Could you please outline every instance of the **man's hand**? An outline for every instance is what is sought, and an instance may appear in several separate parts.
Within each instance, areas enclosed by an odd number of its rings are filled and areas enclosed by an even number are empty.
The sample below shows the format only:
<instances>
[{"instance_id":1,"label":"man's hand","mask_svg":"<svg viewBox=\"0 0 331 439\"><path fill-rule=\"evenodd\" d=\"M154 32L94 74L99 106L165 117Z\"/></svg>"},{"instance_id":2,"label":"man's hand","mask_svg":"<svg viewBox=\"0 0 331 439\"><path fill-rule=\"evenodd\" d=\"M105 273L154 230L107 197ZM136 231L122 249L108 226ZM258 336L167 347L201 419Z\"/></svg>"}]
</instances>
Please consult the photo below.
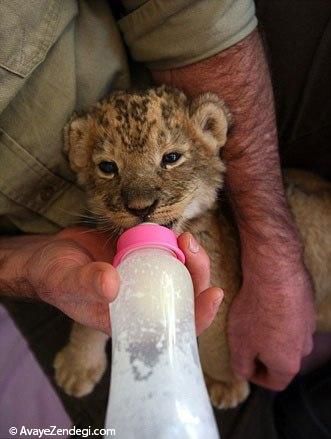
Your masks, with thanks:
<instances>
[{"instance_id":1,"label":"man's hand","mask_svg":"<svg viewBox=\"0 0 331 439\"><path fill-rule=\"evenodd\" d=\"M73 228L64 230L53 236L47 236L35 246L26 246L28 256L23 266L23 276L36 298L44 301L56 307L77 322L110 333L109 311L108 304L116 298L119 286L119 277L117 271L112 267L111 263L114 253L112 242L104 235L98 231Z\"/></svg>"},{"instance_id":2,"label":"man's hand","mask_svg":"<svg viewBox=\"0 0 331 439\"><path fill-rule=\"evenodd\" d=\"M313 326L312 288L302 261L302 247L285 199L280 168L272 90L268 68L258 31L253 33L235 45L214 56L194 64L170 70L152 72L154 80L159 84L165 83L182 89L189 97L212 91L226 102L233 116L234 125L222 153L227 169L226 176L227 190L237 222L240 235L243 276L243 287L230 312L230 342L234 368L253 381L275 389L283 388L297 372L302 357L310 351ZM260 359L267 369L256 369L255 357Z\"/></svg>"},{"instance_id":3,"label":"man's hand","mask_svg":"<svg viewBox=\"0 0 331 439\"><path fill-rule=\"evenodd\" d=\"M272 281L272 277L268 280L263 281L253 275L245 281L239 294L235 299L230 311L228 331L231 351L233 368L238 374L245 377L253 383L276 390L283 390L300 369L301 359L310 353L312 348L312 333L314 326L313 312L310 294L311 289L309 279L301 273L284 275L286 281L282 284L276 280Z\"/></svg>"},{"instance_id":4,"label":"man's hand","mask_svg":"<svg viewBox=\"0 0 331 439\"><path fill-rule=\"evenodd\" d=\"M0 251L2 263L0 267L0 287L3 292L17 297L39 299L53 305L78 322L105 332L110 333L110 325L108 304L116 298L119 286L119 277L117 272L111 265L114 254L114 246L107 236L98 231L73 228L64 230L53 236L32 236L9 238L1 238L0 243ZM190 234L183 234L179 239L179 245L186 256L188 268L192 276L196 297L196 319L197 333L201 332L209 326L216 314L219 305L222 299L222 292L217 288L209 288L210 276L208 255L195 242Z\"/></svg>"}]
</instances>

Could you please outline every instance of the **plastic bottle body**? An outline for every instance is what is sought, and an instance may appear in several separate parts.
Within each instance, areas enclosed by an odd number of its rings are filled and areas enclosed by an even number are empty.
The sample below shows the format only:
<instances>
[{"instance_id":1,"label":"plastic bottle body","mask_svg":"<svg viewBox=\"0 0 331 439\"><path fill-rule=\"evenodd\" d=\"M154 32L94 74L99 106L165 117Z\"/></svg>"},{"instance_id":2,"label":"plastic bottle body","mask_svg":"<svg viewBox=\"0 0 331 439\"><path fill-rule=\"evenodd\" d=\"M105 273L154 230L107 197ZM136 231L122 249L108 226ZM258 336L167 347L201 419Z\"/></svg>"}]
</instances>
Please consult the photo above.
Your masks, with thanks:
<instances>
[{"instance_id":1,"label":"plastic bottle body","mask_svg":"<svg viewBox=\"0 0 331 439\"><path fill-rule=\"evenodd\" d=\"M205 386L199 360L194 323L194 296L191 278L185 266L166 250L161 249L143 248L128 254L118 267L121 280L121 285L118 297L110 306L112 326L112 363L111 386L107 413L106 428L115 428L117 437L125 439L137 438L156 439L194 438L213 439L219 437L208 395Z\"/></svg>"}]
</instances>

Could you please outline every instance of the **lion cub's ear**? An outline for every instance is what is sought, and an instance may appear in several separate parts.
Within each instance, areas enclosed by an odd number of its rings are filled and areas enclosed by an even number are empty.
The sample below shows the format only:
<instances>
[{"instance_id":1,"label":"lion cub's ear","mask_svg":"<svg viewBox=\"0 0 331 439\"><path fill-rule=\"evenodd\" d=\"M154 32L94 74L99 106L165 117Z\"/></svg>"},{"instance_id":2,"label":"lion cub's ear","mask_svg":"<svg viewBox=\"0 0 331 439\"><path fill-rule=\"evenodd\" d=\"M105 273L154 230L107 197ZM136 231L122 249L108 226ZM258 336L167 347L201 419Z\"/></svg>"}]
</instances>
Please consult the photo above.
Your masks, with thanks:
<instances>
[{"instance_id":1,"label":"lion cub's ear","mask_svg":"<svg viewBox=\"0 0 331 439\"><path fill-rule=\"evenodd\" d=\"M207 142L216 148L220 148L226 143L228 130L232 123L231 115L224 102L219 99L218 96L212 93L206 93L194 99L190 105L190 117L195 126L203 136Z\"/></svg>"},{"instance_id":2,"label":"lion cub's ear","mask_svg":"<svg viewBox=\"0 0 331 439\"><path fill-rule=\"evenodd\" d=\"M93 120L88 115L80 117L75 113L64 128L64 151L67 155L72 169L77 173L87 166L91 156L92 148L91 139Z\"/></svg>"}]
</instances>

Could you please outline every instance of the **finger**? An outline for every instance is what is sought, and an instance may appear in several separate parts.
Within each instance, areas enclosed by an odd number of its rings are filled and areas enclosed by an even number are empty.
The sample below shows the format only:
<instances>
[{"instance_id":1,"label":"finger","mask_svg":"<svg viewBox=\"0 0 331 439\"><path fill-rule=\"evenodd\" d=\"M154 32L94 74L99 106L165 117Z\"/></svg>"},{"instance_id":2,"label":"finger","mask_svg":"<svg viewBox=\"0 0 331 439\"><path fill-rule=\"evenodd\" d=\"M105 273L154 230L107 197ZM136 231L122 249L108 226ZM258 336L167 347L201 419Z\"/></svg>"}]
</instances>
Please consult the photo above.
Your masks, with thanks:
<instances>
[{"instance_id":1,"label":"finger","mask_svg":"<svg viewBox=\"0 0 331 439\"><path fill-rule=\"evenodd\" d=\"M215 317L221 303L223 299L223 291L220 289L215 287L211 287L200 294L196 297L195 302L195 317L196 329L197 335L199 335L210 326Z\"/></svg>"},{"instance_id":2,"label":"finger","mask_svg":"<svg viewBox=\"0 0 331 439\"><path fill-rule=\"evenodd\" d=\"M309 333L306 338L304 342L303 349L303 357L308 356L312 351L314 346L313 339L313 338L310 333Z\"/></svg>"},{"instance_id":3,"label":"finger","mask_svg":"<svg viewBox=\"0 0 331 439\"><path fill-rule=\"evenodd\" d=\"M186 259L186 266L190 273L194 287L195 295L199 295L203 291L210 287L210 263L209 258L207 254L204 249L200 246L190 233L186 232L178 237L178 245L185 255Z\"/></svg>"},{"instance_id":4,"label":"finger","mask_svg":"<svg viewBox=\"0 0 331 439\"><path fill-rule=\"evenodd\" d=\"M273 390L280 391L285 389L290 382L299 371L300 367L300 359L291 359L291 361L286 357L283 358L277 355L277 359L272 359L267 362L260 359L256 359L255 365L256 363L255 373L252 375L251 380L254 383Z\"/></svg>"},{"instance_id":5,"label":"finger","mask_svg":"<svg viewBox=\"0 0 331 439\"><path fill-rule=\"evenodd\" d=\"M250 381L255 384L266 388L272 390L277 391L281 391L285 389L294 377L293 375L286 374L279 372L268 370L267 372L262 374L260 373L254 374L250 377Z\"/></svg>"},{"instance_id":6,"label":"finger","mask_svg":"<svg viewBox=\"0 0 331 439\"><path fill-rule=\"evenodd\" d=\"M78 298L86 301L93 300L108 303L114 300L117 294L119 286L119 276L114 267L107 263L103 262L92 262L85 265L70 268L66 273L63 279L61 287L64 291L72 295L72 298Z\"/></svg>"},{"instance_id":7,"label":"finger","mask_svg":"<svg viewBox=\"0 0 331 439\"><path fill-rule=\"evenodd\" d=\"M231 346L231 363L233 371L237 374L251 381L251 378L255 372L255 353L249 350L244 344L243 338L239 338L239 343L235 347Z\"/></svg>"}]
</instances>

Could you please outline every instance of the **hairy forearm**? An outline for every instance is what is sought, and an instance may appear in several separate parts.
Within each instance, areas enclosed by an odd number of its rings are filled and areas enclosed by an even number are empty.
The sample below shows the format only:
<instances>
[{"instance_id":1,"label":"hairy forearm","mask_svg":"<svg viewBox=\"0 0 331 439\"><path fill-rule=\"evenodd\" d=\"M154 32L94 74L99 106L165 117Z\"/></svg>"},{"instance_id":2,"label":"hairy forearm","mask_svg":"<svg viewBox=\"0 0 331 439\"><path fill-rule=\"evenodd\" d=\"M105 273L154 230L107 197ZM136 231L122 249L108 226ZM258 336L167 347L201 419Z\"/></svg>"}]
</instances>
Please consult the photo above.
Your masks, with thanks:
<instances>
[{"instance_id":1,"label":"hairy forearm","mask_svg":"<svg viewBox=\"0 0 331 439\"><path fill-rule=\"evenodd\" d=\"M32 299L37 298L35 291L28 279L26 268L27 261L33 252L35 247L39 245L44 240L44 236L40 235L36 236L26 235L27 236L7 237L0 237L0 295L5 295L18 298L27 299Z\"/></svg>"},{"instance_id":2,"label":"hairy forearm","mask_svg":"<svg viewBox=\"0 0 331 439\"><path fill-rule=\"evenodd\" d=\"M209 91L215 92L226 102L234 118L234 124L223 152L223 156L227 166L227 187L240 231L243 255L243 259L254 250L256 265L261 267L261 261L270 258L268 262L282 264L282 256L286 255L286 264L288 268L290 255L295 263L301 256L301 246L285 198L280 169L272 89L268 68L261 42L257 31L255 31L241 42L217 55L196 64L168 71L153 71L153 78L160 83L167 83L182 89L190 96Z\"/></svg>"}]
</instances>

